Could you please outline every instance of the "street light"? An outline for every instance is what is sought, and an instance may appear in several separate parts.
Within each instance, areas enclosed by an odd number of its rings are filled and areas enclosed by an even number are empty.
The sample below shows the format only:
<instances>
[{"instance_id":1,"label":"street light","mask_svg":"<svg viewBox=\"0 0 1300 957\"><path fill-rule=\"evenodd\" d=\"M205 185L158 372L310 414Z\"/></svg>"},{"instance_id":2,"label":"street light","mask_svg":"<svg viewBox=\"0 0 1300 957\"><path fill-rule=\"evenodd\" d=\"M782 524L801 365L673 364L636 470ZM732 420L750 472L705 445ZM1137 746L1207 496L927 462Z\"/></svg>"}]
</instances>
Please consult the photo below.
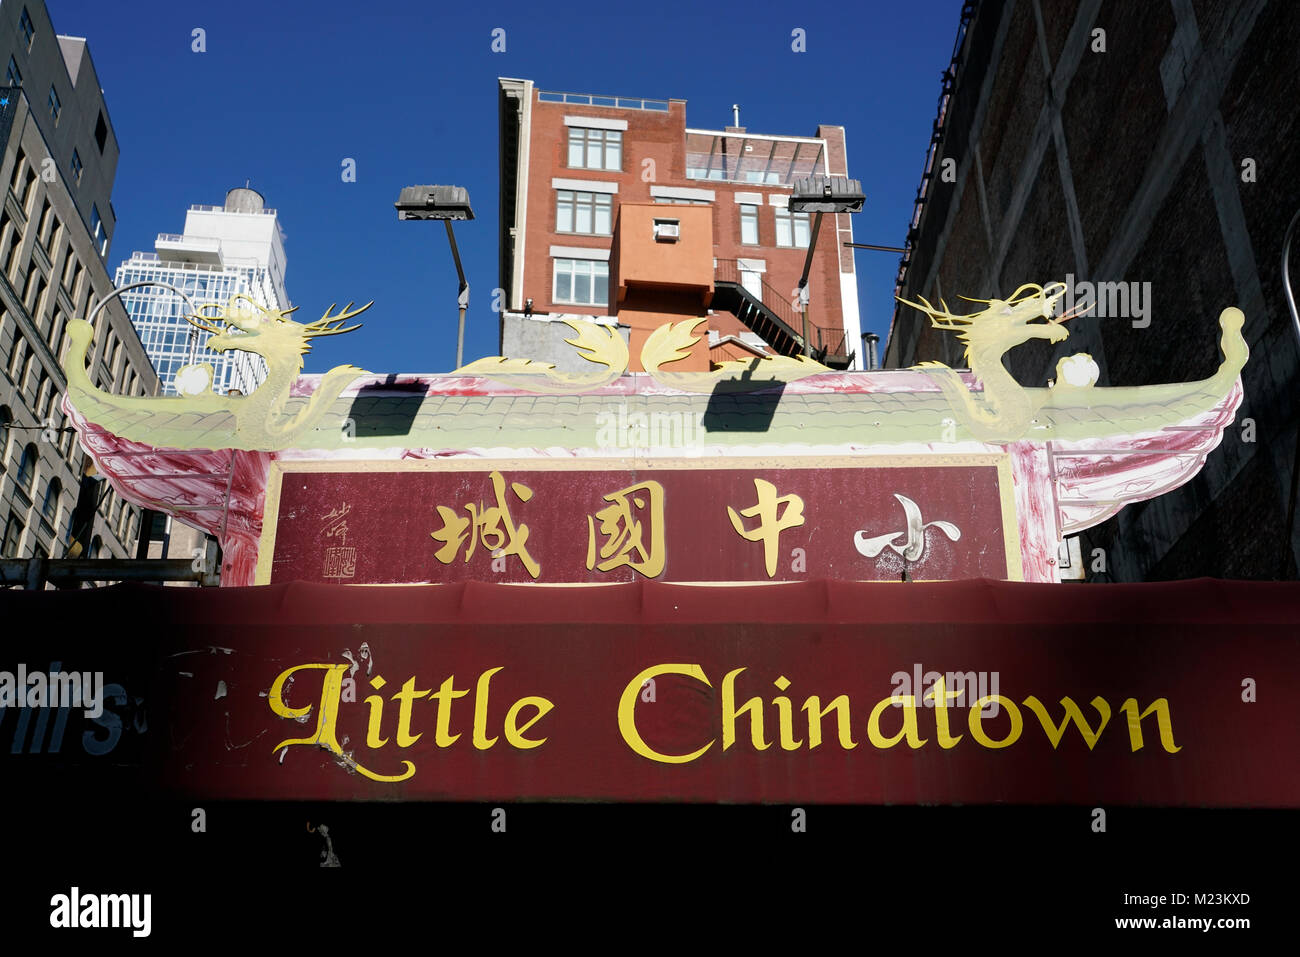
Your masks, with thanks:
<instances>
[{"instance_id":1,"label":"street light","mask_svg":"<svg viewBox=\"0 0 1300 957\"><path fill-rule=\"evenodd\" d=\"M823 213L856 213L862 210L865 200L859 180L836 176L813 175L796 181L789 205L790 212L816 212L812 228L809 246L802 272L797 288L797 299L803 315L805 354L810 354L810 345L808 323L808 307L810 299L807 287L808 278L822 219Z\"/></svg>"},{"instance_id":2,"label":"street light","mask_svg":"<svg viewBox=\"0 0 1300 957\"><path fill-rule=\"evenodd\" d=\"M465 317L469 299L469 287L463 269L451 223L456 220L470 220L474 218L467 191L464 187L451 186L425 185L404 187L395 205L400 220L443 220L459 278L458 301L459 315L456 360L456 368L460 368L463 363L463 349Z\"/></svg>"}]
</instances>

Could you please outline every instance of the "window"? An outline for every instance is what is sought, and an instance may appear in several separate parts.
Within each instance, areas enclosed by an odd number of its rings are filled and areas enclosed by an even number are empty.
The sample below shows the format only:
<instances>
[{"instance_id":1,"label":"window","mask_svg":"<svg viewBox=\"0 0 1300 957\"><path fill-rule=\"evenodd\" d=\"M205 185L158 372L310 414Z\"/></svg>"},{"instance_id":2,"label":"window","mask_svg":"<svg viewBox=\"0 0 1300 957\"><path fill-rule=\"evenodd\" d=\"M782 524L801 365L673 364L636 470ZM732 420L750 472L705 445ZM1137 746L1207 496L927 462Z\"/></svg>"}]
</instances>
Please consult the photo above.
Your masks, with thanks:
<instances>
[{"instance_id":1,"label":"window","mask_svg":"<svg viewBox=\"0 0 1300 957\"><path fill-rule=\"evenodd\" d=\"M13 416L9 406L0 406L0 481L7 470L11 431L10 427L13 421Z\"/></svg>"},{"instance_id":2,"label":"window","mask_svg":"<svg viewBox=\"0 0 1300 957\"><path fill-rule=\"evenodd\" d=\"M92 205L92 220L91 224L93 241L94 241L99 254L102 257L106 256L108 245L108 236L101 217L98 210L97 205Z\"/></svg>"},{"instance_id":3,"label":"window","mask_svg":"<svg viewBox=\"0 0 1300 957\"><path fill-rule=\"evenodd\" d=\"M35 400L32 407L41 425L45 426L48 413L48 407L54 397L49 392L49 381L48 376L42 369L37 381L37 388L35 394Z\"/></svg>"},{"instance_id":4,"label":"window","mask_svg":"<svg viewBox=\"0 0 1300 957\"><path fill-rule=\"evenodd\" d=\"M558 232L609 235L611 231L612 198L610 194L564 190L557 190L557 203L556 228Z\"/></svg>"},{"instance_id":5,"label":"window","mask_svg":"<svg viewBox=\"0 0 1300 957\"><path fill-rule=\"evenodd\" d=\"M17 381L18 371L21 365L26 345L20 334L18 335L12 349L8 370L8 375L11 380Z\"/></svg>"},{"instance_id":6,"label":"window","mask_svg":"<svg viewBox=\"0 0 1300 957\"><path fill-rule=\"evenodd\" d=\"M569 259L555 259L553 302L604 306L608 304L608 263L604 261Z\"/></svg>"},{"instance_id":7,"label":"window","mask_svg":"<svg viewBox=\"0 0 1300 957\"><path fill-rule=\"evenodd\" d=\"M99 152L102 154L105 148L108 129L102 110L98 116L97 122L95 127L94 136Z\"/></svg>"},{"instance_id":8,"label":"window","mask_svg":"<svg viewBox=\"0 0 1300 957\"><path fill-rule=\"evenodd\" d=\"M81 180L83 169L83 165L78 152L74 147L70 164L70 169L74 183L79 185Z\"/></svg>"},{"instance_id":9,"label":"window","mask_svg":"<svg viewBox=\"0 0 1300 957\"><path fill-rule=\"evenodd\" d=\"M38 458L36 445L28 443L23 450L17 474L17 488L30 497L36 474L36 465Z\"/></svg>"},{"instance_id":10,"label":"window","mask_svg":"<svg viewBox=\"0 0 1300 957\"><path fill-rule=\"evenodd\" d=\"M1 554L5 557L12 558L19 558L20 543L23 531L23 524L19 515L15 512L11 512L6 525Z\"/></svg>"},{"instance_id":11,"label":"window","mask_svg":"<svg viewBox=\"0 0 1300 957\"><path fill-rule=\"evenodd\" d=\"M50 111L56 127L58 123L61 110L61 101L53 85L51 85L48 101Z\"/></svg>"},{"instance_id":12,"label":"window","mask_svg":"<svg viewBox=\"0 0 1300 957\"><path fill-rule=\"evenodd\" d=\"M805 248L809 247L810 231L810 217L808 212L797 212L793 213L787 208L774 209L776 229L776 246Z\"/></svg>"},{"instance_id":13,"label":"window","mask_svg":"<svg viewBox=\"0 0 1300 957\"><path fill-rule=\"evenodd\" d=\"M56 477L51 479L48 485L42 506L42 517L50 527L57 529L58 525L60 499L62 488L60 480Z\"/></svg>"},{"instance_id":14,"label":"window","mask_svg":"<svg viewBox=\"0 0 1300 957\"><path fill-rule=\"evenodd\" d=\"M2 215L0 221L0 264L7 274L14 275L21 243L21 234L17 226L6 215Z\"/></svg>"},{"instance_id":15,"label":"window","mask_svg":"<svg viewBox=\"0 0 1300 957\"><path fill-rule=\"evenodd\" d=\"M29 274L27 288L24 295L24 302L30 315L39 321L40 303L45 285L44 279L38 269L33 269Z\"/></svg>"},{"instance_id":16,"label":"window","mask_svg":"<svg viewBox=\"0 0 1300 957\"><path fill-rule=\"evenodd\" d=\"M7 85L11 87L22 87L22 75L12 55L8 62L8 66L6 76Z\"/></svg>"},{"instance_id":17,"label":"window","mask_svg":"<svg viewBox=\"0 0 1300 957\"><path fill-rule=\"evenodd\" d=\"M622 171L622 131L571 127L569 131L568 152L568 166L577 168Z\"/></svg>"},{"instance_id":18,"label":"window","mask_svg":"<svg viewBox=\"0 0 1300 957\"><path fill-rule=\"evenodd\" d=\"M759 245L758 210L757 205L740 204L740 243L747 245Z\"/></svg>"},{"instance_id":19,"label":"window","mask_svg":"<svg viewBox=\"0 0 1300 957\"><path fill-rule=\"evenodd\" d=\"M19 23L20 29L24 36L27 49L30 51L34 37L35 32L33 23L25 6L21 14Z\"/></svg>"},{"instance_id":20,"label":"window","mask_svg":"<svg viewBox=\"0 0 1300 957\"><path fill-rule=\"evenodd\" d=\"M20 149L16 155L13 171L13 178L11 184L11 188L17 197L20 195L20 190L23 184L23 169L25 162L25 153Z\"/></svg>"},{"instance_id":21,"label":"window","mask_svg":"<svg viewBox=\"0 0 1300 957\"><path fill-rule=\"evenodd\" d=\"M26 213L30 215L36 194L37 176L34 170L29 166L25 169L24 176L24 184L21 202Z\"/></svg>"}]
</instances>

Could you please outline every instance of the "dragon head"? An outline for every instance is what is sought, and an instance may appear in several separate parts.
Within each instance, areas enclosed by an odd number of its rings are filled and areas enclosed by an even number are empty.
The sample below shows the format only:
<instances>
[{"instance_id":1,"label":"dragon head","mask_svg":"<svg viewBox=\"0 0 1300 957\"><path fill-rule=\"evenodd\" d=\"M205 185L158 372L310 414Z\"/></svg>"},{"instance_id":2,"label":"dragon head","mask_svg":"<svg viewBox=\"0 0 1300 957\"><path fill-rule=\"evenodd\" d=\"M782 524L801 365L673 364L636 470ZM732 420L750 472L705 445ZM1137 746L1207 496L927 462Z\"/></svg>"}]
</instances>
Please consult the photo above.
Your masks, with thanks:
<instances>
[{"instance_id":1,"label":"dragon head","mask_svg":"<svg viewBox=\"0 0 1300 957\"><path fill-rule=\"evenodd\" d=\"M200 305L198 315L185 316L188 322L211 335L206 343L207 347L218 352L234 349L259 354L271 364L296 358L299 370L303 365L303 356L310 352L312 339L323 336L341 334L360 328L360 324L344 326L345 321L368 309L372 302L353 310L351 302L339 314L332 314L333 304L321 319L303 325L287 318L297 307L285 310L267 309L245 294L236 294L226 304L210 303Z\"/></svg>"},{"instance_id":2,"label":"dragon head","mask_svg":"<svg viewBox=\"0 0 1300 957\"><path fill-rule=\"evenodd\" d=\"M1082 303L1074 310L1055 318L1056 304L1067 288L1064 283L1054 282L1045 287L1034 284L1023 284L1009 298L984 300L960 297L968 301L988 303L985 309L966 315L954 315L941 298L941 308L936 308L922 296L919 304L898 297L900 302L918 309L930 317L934 328L955 331L966 347L965 352L968 363L973 352L993 348L1000 354L1032 338L1042 338L1054 343L1063 341L1069 334L1062 324L1088 304Z\"/></svg>"}]
</instances>

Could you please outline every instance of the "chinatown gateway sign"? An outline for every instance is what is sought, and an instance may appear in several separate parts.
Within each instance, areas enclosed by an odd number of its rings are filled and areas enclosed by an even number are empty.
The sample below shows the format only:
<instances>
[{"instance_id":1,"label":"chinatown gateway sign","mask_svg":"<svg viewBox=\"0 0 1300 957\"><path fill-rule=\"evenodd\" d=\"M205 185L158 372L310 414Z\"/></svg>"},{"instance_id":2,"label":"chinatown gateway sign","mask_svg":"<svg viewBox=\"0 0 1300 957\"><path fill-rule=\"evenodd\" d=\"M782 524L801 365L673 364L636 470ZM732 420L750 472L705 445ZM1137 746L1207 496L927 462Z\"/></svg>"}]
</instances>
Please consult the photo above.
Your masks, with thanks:
<instances>
[{"instance_id":1,"label":"chinatown gateway sign","mask_svg":"<svg viewBox=\"0 0 1300 957\"><path fill-rule=\"evenodd\" d=\"M1058 284L1025 286L969 315L917 305L965 344L968 373L934 363L900 371L835 372L802 357L726 362L710 373L672 371L697 339L698 319L662 326L644 342L637 374L618 331L574 320L571 344L592 366L580 375L519 358L483 358L446 375L376 376L347 365L315 377L300 374L313 339L350 331L351 308L304 325L242 297L194 311L210 349L252 351L266 358L268 379L248 397L215 394L206 363L182 369L179 397L121 397L94 388L85 367L92 326L71 321L66 407L96 465L123 497L210 532L223 546L222 586L267 585L229 592L158 589L134 674L106 675L109 704L146 697L173 726L141 751L140 766L176 790L218 798L499 800L506 799L889 802L1111 802L1293 805L1300 782L1254 772L1277 762L1240 762L1242 742L1277 740L1297 720L1294 703L1209 706L1239 698L1203 585L1098 610L1087 591L1014 584L1058 582L1061 540L1193 478L1236 415L1247 352L1239 309L1222 311L1219 371L1195 383L1103 388L1086 353L1063 357L1051 384L1025 389L1004 370L1003 354L1030 339L1066 340ZM1233 650L1256 671L1295 673L1294 648L1237 619ZM1185 775L1180 766L1225 761L1233 775ZM655 422L692 423L667 443ZM86 600L111 604L125 593L109 589ZM922 678L918 659L945 667Z\"/></svg>"}]
</instances>

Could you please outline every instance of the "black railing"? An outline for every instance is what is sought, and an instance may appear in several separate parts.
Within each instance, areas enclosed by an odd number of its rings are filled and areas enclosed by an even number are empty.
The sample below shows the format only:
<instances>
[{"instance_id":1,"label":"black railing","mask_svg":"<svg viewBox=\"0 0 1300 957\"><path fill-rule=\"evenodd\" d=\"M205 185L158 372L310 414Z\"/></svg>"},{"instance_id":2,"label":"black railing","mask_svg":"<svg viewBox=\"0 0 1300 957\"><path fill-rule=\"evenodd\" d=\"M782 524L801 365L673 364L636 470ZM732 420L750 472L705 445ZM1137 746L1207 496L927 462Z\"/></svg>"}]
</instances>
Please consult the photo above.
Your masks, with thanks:
<instances>
[{"instance_id":1,"label":"black railing","mask_svg":"<svg viewBox=\"0 0 1300 957\"><path fill-rule=\"evenodd\" d=\"M803 316L777 290L768 283L761 273L750 273L759 279L761 291L761 303L789 327L802 335ZM717 259L715 270L715 282L732 282L744 287L738 260Z\"/></svg>"},{"instance_id":2,"label":"black railing","mask_svg":"<svg viewBox=\"0 0 1300 957\"><path fill-rule=\"evenodd\" d=\"M805 315L771 285L759 272L750 274L758 279L761 298L744 286L738 260L728 259L717 259L715 269L715 283L731 283L757 301L789 330L797 341L798 351L802 354L806 338L809 351L820 361L830 358L847 356L845 333L841 330L825 328L812 323L805 324ZM777 343L769 343L782 352Z\"/></svg>"}]
</instances>

